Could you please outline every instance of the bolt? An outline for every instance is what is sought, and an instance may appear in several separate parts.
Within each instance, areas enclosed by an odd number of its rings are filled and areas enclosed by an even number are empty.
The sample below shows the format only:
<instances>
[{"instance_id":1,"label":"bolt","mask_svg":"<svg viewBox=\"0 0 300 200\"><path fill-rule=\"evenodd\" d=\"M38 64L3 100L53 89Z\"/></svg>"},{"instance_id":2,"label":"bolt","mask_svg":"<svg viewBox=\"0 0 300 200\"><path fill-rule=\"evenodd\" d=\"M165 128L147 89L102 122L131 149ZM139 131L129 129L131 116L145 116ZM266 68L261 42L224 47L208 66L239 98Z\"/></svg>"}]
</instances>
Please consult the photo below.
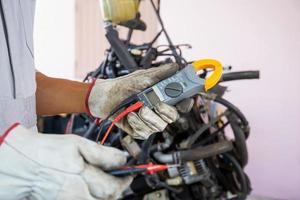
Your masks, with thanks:
<instances>
[{"instance_id":1,"label":"bolt","mask_svg":"<svg viewBox=\"0 0 300 200\"><path fill-rule=\"evenodd\" d=\"M159 191L157 194L156 192L156 197L159 198L161 197L161 193Z\"/></svg>"}]
</instances>

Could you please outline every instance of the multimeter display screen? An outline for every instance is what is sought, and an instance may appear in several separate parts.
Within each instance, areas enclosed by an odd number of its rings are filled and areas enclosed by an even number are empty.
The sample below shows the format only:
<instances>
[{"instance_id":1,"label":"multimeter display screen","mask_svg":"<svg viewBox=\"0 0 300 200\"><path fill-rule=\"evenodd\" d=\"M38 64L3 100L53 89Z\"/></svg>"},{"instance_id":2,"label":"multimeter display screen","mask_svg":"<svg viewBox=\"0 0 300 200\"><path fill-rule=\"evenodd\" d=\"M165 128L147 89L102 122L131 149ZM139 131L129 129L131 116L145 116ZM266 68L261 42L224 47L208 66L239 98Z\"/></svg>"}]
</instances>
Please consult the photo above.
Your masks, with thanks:
<instances>
[{"instance_id":1,"label":"multimeter display screen","mask_svg":"<svg viewBox=\"0 0 300 200\"><path fill-rule=\"evenodd\" d=\"M147 91L146 96L153 106L154 105L155 105L160 102L160 99L159 98L153 90L152 90L148 92Z\"/></svg>"}]
</instances>

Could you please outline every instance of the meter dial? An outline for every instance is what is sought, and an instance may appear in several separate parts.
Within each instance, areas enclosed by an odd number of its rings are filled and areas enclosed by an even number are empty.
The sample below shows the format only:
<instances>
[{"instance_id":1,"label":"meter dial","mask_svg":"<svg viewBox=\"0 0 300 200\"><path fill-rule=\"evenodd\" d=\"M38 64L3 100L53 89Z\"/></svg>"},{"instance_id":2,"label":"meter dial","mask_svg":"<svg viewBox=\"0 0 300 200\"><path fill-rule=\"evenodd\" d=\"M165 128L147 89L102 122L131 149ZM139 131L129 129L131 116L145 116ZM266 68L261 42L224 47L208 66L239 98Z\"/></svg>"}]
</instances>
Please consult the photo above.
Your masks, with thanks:
<instances>
[{"instance_id":1,"label":"meter dial","mask_svg":"<svg viewBox=\"0 0 300 200\"><path fill-rule=\"evenodd\" d=\"M177 82L172 82L168 84L167 84L164 90L165 90L166 95L172 98L175 98L179 96L183 93L183 88L181 84Z\"/></svg>"}]
</instances>

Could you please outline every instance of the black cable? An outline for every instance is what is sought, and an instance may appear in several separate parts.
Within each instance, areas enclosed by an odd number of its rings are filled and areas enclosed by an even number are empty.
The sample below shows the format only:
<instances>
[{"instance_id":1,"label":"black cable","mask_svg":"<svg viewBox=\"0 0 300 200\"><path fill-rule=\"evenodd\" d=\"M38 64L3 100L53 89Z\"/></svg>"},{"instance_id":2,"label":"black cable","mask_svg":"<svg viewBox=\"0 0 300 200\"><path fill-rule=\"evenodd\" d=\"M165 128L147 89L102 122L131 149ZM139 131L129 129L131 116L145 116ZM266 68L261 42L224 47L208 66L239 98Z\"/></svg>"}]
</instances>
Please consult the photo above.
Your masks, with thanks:
<instances>
[{"instance_id":1,"label":"black cable","mask_svg":"<svg viewBox=\"0 0 300 200\"><path fill-rule=\"evenodd\" d=\"M226 122L223 126L212 133L210 135L192 146L193 147L201 146L208 143L214 139L219 133L219 132L223 131L226 126L230 125L233 131L235 140L234 141L235 146L235 150L234 152L237 156L240 163L242 167L246 166L246 165L248 161L248 151L247 149L245 135L243 130L240 126L239 121L239 119L234 112L227 111L229 114L226 115L228 122ZM201 129L202 128L198 129L201 130ZM197 134L198 130L196 133Z\"/></svg>"},{"instance_id":2,"label":"black cable","mask_svg":"<svg viewBox=\"0 0 300 200\"><path fill-rule=\"evenodd\" d=\"M127 35L127 40L126 38L125 44L128 45L129 44L132 37L133 31L135 31L131 28L130 28Z\"/></svg>"},{"instance_id":3,"label":"black cable","mask_svg":"<svg viewBox=\"0 0 300 200\"><path fill-rule=\"evenodd\" d=\"M103 69L107 64L108 60L108 56L106 56L105 60L102 62L101 63L97 69L87 74L86 76L83 80L83 82L85 82L89 80L91 78L98 78L100 74L105 74L103 73Z\"/></svg>"},{"instance_id":4,"label":"black cable","mask_svg":"<svg viewBox=\"0 0 300 200\"><path fill-rule=\"evenodd\" d=\"M85 138L89 138L94 132L97 127L97 121L96 120L94 121L89 125L88 130L84 133L83 137Z\"/></svg>"},{"instance_id":5,"label":"black cable","mask_svg":"<svg viewBox=\"0 0 300 200\"><path fill-rule=\"evenodd\" d=\"M160 36L162 34L163 30L159 31L159 32L153 39L149 44L150 47L152 47L152 46L157 40Z\"/></svg>"},{"instance_id":6,"label":"black cable","mask_svg":"<svg viewBox=\"0 0 300 200\"><path fill-rule=\"evenodd\" d=\"M238 161L239 161L241 166L244 167L245 167L248 162L248 152L246 142L245 135L242 128L241 128L239 124L239 120L235 113L232 113L227 117L230 123L234 136L235 140L234 139L235 148L234 152L237 156Z\"/></svg>"},{"instance_id":7,"label":"black cable","mask_svg":"<svg viewBox=\"0 0 300 200\"><path fill-rule=\"evenodd\" d=\"M250 191L248 181L244 172L242 168L239 164L237 160L231 155L227 153L224 153L223 156L228 159L231 163L233 168L237 175L239 179L240 189L239 187L240 193L237 195L239 196L233 199L239 200L245 200Z\"/></svg>"},{"instance_id":8,"label":"black cable","mask_svg":"<svg viewBox=\"0 0 300 200\"><path fill-rule=\"evenodd\" d=\"M231 72L223 74L221 80L218 82L232 81L236 80L253 79L259 79L260 77L260 71L241 71L239 72Z\"/></svg>"},{"instance_id":9,"label":"black cable","mask_svg":"<svg viewBox=\"0 0 300 200\"><path fill-rule=\"evenodd\" d=\"M139 154L138 161L139 164L143 164L147 162L147 161L150 156L150 147L152 146L154 139L156 135L154 134L152 134L148 139L143 142L141 150L141 153Z\"/></svg>"},{"instance_id":10,"label":"black cable","mask_svg":"<svg viewBox=\"0 0 300 200\"><path fill-rule=\"evenodd\" d=\"M175 58L177 64L181 67L182 67L182 62L180 61L182 61L179 55L177 54L176 49L176 48L173 43L169 35L166 30L163 22L158 9L156 7L153 1L154 0L150 0L150 1L155 12L157 18L162 28L162 32L163 31L170 46L170 48Z\"/></svg>"},{"instance_id":11,"label":"black cable","mask_svg":"<svg viewBox=\"0 0 300 200\"><path fill-rule=\"evenodd\" d=\"M240 109L233 105L233 104L226 100L221 97L219 97L219 96L215 98L214 101L221 104L229 109L229 111L230 111L234 112L241 121L241 123L242 123L244 127L243 128L246 138L246 140L249 136L250 131L249 124L249 123L244 115L240 110Z\"/></svg>"},{"instance_id":12,"label":"black cable","mask_svg":"<svg viewBox=\"0 0 300 200\"><path fill-rule=\"evenodd\" d=\"M137 95L135 94L133 95L128 98L124 100L110 112L106 118L101 121L100 126L100 130L98 132L97 139L96 137L96 142L98 142L100 138L100 136L102 132L103 128L107 123L111 123L110 120L110 118L118 112L134 103L138 101Z\"/></svg>"},{"instance_id":13,"label":"black cable","mask_svg":"<svg viewBox=\"0 0 300 200\"><path fill-rule=\"evenodd\" d=\"M172 51L171 48L171 46L169 45L160 45L156 48L163 47L168 47L168 48L158 52L158 56L156 57L163 56L173 56L176 60L176 55L173 54L173 52L167 53L164 52ZM182 62L183 60L184 65L188 65L189 63L186 59L182 57L182 50L177 46L175 46L175 49L176 53L178 49L179 53L179 57ZM178 53L177 54L178 56Z\"/></svg>"},{"instance_id":14,"label":"black cable","mask_svg":"<svg viewBox=\"0 0 300 200\"><path fill-rule=\"evenodd\" d=\"M209 143L210 142L216 137L217 137L220 132L223 131L224 131L224 130L229 124L229 122L226 122L223 126L215 131L205 138L199 142L193 145L192 147L194 148L200 146L202 146Z\"/></svg>"},{"instance_id":15,"label":"black cable","mask_svg":"<svg viewBox=\"0 0 300 200\"><path fill-rule=\"evenodd\" d=\"M161 2L162 1L158 0L157 3L158 5L157 10L160 14L161 3Z\"/></svg>"},{"instance_id":16,"label":"black cable","mask_svg":"<svg viewBox=\"0 0 300 200\"><path fill-rule=\"evenodd\" d=\"M13 98L16 99L16 89L15 76L13 64L12 60L10 44L9 43L9 37L7 27L6 19L4 13L3 5L2 0L0 0L0 11L2 22L4 32L7 48L9 60L10 65L10 69L12 78L13 88Z\"/></svg>"},{"instance_id":17,"label":"black cable","mask_svg":"<svg viewBox=\"0 0 300 200\"><path fill-rule=\"evenodd\" d=\"M198 139L202 134L217 122L224 116L226 116L231 112L226 111L225 112L221 114L215 118L210 121L209 123L205 124L204 124L192 135L185 141L183 142L183 146L186 148L191 148L192 146Z\"/></svg>"},{"instance_id":18,"label":"black cable","mask_svg":"<svg viewBox=\"0 0 300 200\"><path fill-rule=\"evenodd\" d=\"M99 127L99 130L96 138L96 142L99 142L100 141L100 137L103 131L104 126L108 124L109 123L109 119L104 119L101 123Z\"/></svg>"}]
</instances>

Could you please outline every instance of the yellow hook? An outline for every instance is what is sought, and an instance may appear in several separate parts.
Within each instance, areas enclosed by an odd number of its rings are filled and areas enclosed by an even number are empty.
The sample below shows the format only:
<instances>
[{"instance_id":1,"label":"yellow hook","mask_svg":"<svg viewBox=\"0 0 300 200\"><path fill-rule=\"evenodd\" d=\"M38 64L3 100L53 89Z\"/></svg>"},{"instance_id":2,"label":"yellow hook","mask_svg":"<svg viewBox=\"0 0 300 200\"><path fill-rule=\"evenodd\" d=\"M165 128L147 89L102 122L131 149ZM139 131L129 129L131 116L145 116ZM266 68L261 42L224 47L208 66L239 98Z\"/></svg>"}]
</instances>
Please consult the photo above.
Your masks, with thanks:
<instances>
[{"instance_id":1,"label":"yellow hook","mask_svg":"<svg viewBox=\"0 0 300 200\"><path fill-rule=\"evenodd\" d=\"M221 63L219 61L212 59L203 59L193 62L192 64L197 72L201 70L206 69L208 68L213 69L214 72L205 80L205 87L204 85L205 91L207 91L213 87L218 83L222 76L223 70Z\"/></svg>"}]
</instances>

